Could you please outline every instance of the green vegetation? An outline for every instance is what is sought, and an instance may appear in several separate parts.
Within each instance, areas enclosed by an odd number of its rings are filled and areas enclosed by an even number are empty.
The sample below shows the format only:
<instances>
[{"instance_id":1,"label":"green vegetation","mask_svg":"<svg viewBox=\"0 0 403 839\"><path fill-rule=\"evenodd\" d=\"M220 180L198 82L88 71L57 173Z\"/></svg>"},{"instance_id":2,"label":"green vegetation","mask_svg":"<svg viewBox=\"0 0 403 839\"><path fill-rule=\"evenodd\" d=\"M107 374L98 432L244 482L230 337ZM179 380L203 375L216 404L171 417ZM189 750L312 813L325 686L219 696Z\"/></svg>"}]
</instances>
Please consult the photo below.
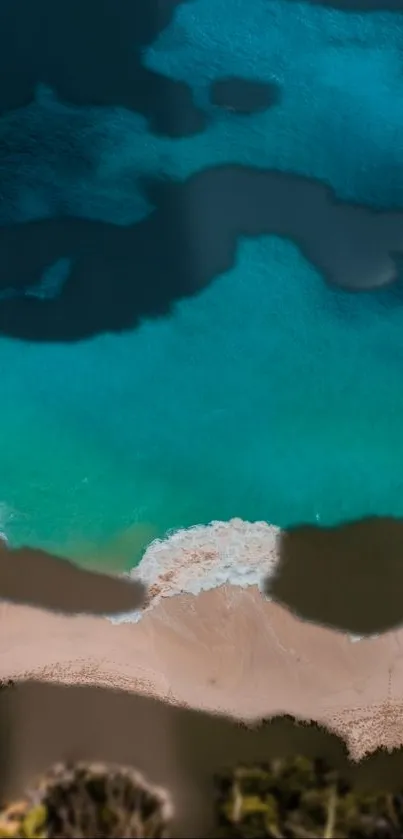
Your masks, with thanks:
<instances>
[{"instance_id":1,"label":"green vegetation","mask_svg":"<svg viewBox=\"0 0 403 839\"><path fill-rule=\"evenodd\" d=\"M96 764L79 763L73 766L58 764L41 780L36 788L29 792L25 800L6 808L0 816L0 838L5 839L68 839L72 837L86 837L110 839L120 838L131 839L162 839L166 837L172 811L168 795L163 790L150 786L134 769Z\"/></svg>"},{"instance_id":2,"label":"green vegetation","mask_svg":"<svg viewBox=\"0 0 403 839\"><path fill-rule=\"evenodd\" d=\"M382 791L370 794L357 792L321 759L312 761L301 756L286 760L279 759L263 766L241 767L216 776L217 827L213 837L230 837L234 839L360 839L398 839L403 837L403 796ZM91 837L117 837L154 839L168 837L172 810L168 797L164 791L151 787L135 770L99 764L82 763L69 767L61 763L53 768L27 796L25 800L8 807L0 815L0 838L11 839L61 839Z\"/></svg>"},{"instance_id":3,"label":"green vegetation","mask_svg":"<svg viewBox=\"0 0 403 839\"><path fill-rule=\"evenodd\" d=\"M302 756L286 760L276 760L264 766L249 768L245 767L217 776L218 837L231 837L235 839L338 839L397 839L403 836L403 795L393 795L383 791L370 794L357 792L322 760L311 761Z\"/></svg>"}]
</instances>

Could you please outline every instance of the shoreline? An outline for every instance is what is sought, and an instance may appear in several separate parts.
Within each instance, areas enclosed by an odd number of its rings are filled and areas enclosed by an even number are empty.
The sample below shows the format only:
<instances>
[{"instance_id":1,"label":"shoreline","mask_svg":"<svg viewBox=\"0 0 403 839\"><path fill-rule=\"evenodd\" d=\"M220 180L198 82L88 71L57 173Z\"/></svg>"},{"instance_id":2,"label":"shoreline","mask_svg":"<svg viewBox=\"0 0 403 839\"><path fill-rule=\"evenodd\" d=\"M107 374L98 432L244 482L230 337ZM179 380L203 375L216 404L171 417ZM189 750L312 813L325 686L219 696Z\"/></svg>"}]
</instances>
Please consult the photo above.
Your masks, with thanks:
<instances>
[{"instance_id":1,"label":"shoreline","mask_svg":"<svg viewBox=\"0 0 403 839\"><path fill-rule=\"evenodd\" d=\"M242 588L257 587L267 602L272 599L264 590L266 580L274 577L280 562L280 550L279 543L283 530L264 521L251 522L237 518L233 518L227 521L213 521L206 525L197 525L168 534L165 538L153 540L147 547L139 564L121 576L142 582L147 588L148 595L146 605L135 611L107 617L113 624L134 623L140 620L146 612L155 607L162 599L183 594L197 595L204 591L209 591L224 585L238 586ZM353 644L369 638L378 638L377 633L369 636L345 633Z\"/></svg>"},{"instance_id":2,"label":"shoreline","mask_svg":"<svg viewBox=\"0 0 403 839\"><path fill-rule=\"evenodd\" d=\"M356 637L299 619L284 607L266 598L259 588L265 576L275 574L278 562L277 540L281 531L263 522L250 523L237 519L179 531L149 545L139 565L127 576L144 581L150 588L150 596L143 610L113 617L64 616L37 608L0 603L0 680L36 680L73 685L94 685L155 698L169 704L245 721L254 721L288 714L298 719L316 722L343 737L352 760L358 760L380 747L397 748L403 744L403 654L403 629L353 642Z\"/></svg>"},{"instance_id":3,"label":"shoreline","mask_svg":"<svg viewBox=\"0 0 403 839\"><path fill-rule=\"evenodd\" d=\"M197 595L204 591L209 591L227 584L246 588L256 585L260 590L265 577L274 575L279 562L278 540L281 534L281 529L264 521L249 522L236 517L226 521L213 521L206 525L198 525L168 533L165 538L153 540L147 547L138 565L121 576L142 582L147 588L148 595L146 605L137 611L107 617L111 622L116 624L137 622L148 611L156 606L162 599L183 594Z\"/></svg>"}]
</instances>

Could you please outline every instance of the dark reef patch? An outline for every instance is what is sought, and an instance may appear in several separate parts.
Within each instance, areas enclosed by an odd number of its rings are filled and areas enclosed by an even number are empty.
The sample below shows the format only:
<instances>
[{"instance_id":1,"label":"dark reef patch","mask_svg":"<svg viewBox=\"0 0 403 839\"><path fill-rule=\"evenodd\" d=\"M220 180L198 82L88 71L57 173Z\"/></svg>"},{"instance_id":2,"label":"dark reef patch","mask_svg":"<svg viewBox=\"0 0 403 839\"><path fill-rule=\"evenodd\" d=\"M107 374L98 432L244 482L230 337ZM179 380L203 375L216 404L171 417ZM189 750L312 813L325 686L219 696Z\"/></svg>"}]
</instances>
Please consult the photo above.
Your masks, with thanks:
<instances>
[{"instance_id":1,"label":"dark reef patch","mask_svg":"<svg viewBox=\"0 0 403 839\"><path fill-rule=\"evenodd\" d=\"M61 100L77 105L122 106L140 113L148 119L151 130L156 133L176 137L191 135L204 130L207 116L194 104L191 88L184 82L172 80L145 67L142 60L144 51L170 23L176 8L183 0L106 0L100 3L95 0L61 0L55 4L52 0L0 0L0 78L7 81L0 86L0 113L25 106L33 101L38 84L48 85Z\"/></svg>"},{"instance_id":2,"label":"dark reef patch","mask_svg":"<svg viewBox=\"0 0 403 839\"><path fill-rule=\"evenodd\" d=\"M275 83L252 80L236 77L219 78L211 84L210 91L210 99L213 104L222 108L241 114L251 114L266 110L280 102L280 87Z\"/></svg>"},{"instance_id":3,"label":"dark reef patch","mask_svg":"<svg viewBox=\"0 0 403 839\"><path fill-rule=\"evenodd\" d=\"M165 315L177 299L194 295L235 264L238 237L271 234L292 240L329 284L351 290L378 289L380 303L399 302L398 283L385 291L382 287L398 279L398 264L403 253L403 212L382 212L336 200L331 189L320 183L300 176L249 167L227 165L202 171L183 183L166 181L150 183L144 187L156 209L138 223L127 227L74 218L57 218L0 228L0 332L10 336L39 341L72 341L105 332L127 330L135 327L141 318ZM69 261L70 271L58 294L38 297L35 293L49 268L61 259Z\"/></svg>"}]
</instances>

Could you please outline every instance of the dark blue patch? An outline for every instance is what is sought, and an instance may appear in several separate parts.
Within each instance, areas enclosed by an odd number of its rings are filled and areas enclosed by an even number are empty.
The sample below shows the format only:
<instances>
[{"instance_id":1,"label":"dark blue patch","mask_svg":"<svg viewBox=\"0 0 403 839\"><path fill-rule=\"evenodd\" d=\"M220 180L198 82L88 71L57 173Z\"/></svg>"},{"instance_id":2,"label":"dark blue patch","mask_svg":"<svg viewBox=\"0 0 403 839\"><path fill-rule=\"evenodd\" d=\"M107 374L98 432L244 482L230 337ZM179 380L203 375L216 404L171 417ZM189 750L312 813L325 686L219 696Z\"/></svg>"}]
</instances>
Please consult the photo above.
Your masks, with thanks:
<instances>
[{"instance_id":1,"label":"dark blue patch","mask_svg":"<svg viewBox=\"0 0 403 839\"><path fill-rule=\"evenodd\" d=\"M47 84L62 100L78 105L122 106L138 112L147 117L151 129L156 133L175 137L191 135L203 130L206 123L205 113L194 105L191 88L184 81L175 81L145 68L142 61L143 51L170 22L175 9L183 0L61 0L0 0L0 77L3 81L0 87L0 113L27 105L33 101L37 84Z\"/></svg>"},{"instance_id":2,"label":"dark blue patch","mask_svg":"<svg viewBox=\"0 0 403 839\"><path fill-rule=\"evenodd\" d=\"M235 264L238 237L271 234L290 239L330 284L350 290L371 290L393 283L399 276L395 258L403 254L403 212L377 212L369 208L335 200L333 191L320 183L303 177L249 167L227 165L203 171L182 183L163 181L144 185L156 209L142 221L129 227L69 218L48 220L0 228L0 288L20 290L14 299L0 299L0 330L5 334L32 340L72 341L107 331L121 331L135 327L141 318L165 315L176 300L195 294ZM71 271L57 297L46 299L21 297L21 291L37 286L47 268L63 257L72 260Z\"/></svg>"},{"instance_id":3,"label":"dark blue patch","mask_svg":"<svg viewBox=\"0 0 403 839\"><path fill-rule=\"evenodd\" d=\"M210 97L212 104L230 111L241 114L253 114L267 109L280 103L281 97L281 89L279 85L273 82L273 83L237 77L227 77L213 81L210 88Z\"/></svg>"}]
</instances>

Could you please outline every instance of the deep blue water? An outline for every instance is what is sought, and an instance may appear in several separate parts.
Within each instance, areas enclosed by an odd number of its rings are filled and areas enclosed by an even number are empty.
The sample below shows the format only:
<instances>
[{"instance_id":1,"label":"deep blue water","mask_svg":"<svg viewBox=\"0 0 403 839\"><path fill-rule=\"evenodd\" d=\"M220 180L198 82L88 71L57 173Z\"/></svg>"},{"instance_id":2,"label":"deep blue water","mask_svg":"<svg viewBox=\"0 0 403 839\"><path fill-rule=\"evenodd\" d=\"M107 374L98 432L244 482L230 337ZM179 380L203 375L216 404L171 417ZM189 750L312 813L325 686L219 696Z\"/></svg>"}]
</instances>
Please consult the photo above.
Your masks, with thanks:
<instances>
[{"instance_id":1,"label":"deep blue water","mask_svg":"<svg viewBox=\"0 0 403 839\"><path fill-rule=\"evenodd\" d=\"M81 559L113 554L124 566L134 565L143 544L168 529L237 516L285 525L303 522L332 523L371 514L403 515L403 301L399 255L403 250L403 10L377 12L360 0L361 10L281 0L163 0L158 7L161 21L144 20L158 4L115 0L102 18L90 1L52 4L46 0L0 0L0 72L6 71L9 85L0 95L0 523L12 542L41 546ZM236 78L267 84L271 99L246 113L253 96ZM217 79L236 79L221 90L221 104L210 104ZM45 15L47 46L41 42Z\"/></svg>"}]
</instances>

